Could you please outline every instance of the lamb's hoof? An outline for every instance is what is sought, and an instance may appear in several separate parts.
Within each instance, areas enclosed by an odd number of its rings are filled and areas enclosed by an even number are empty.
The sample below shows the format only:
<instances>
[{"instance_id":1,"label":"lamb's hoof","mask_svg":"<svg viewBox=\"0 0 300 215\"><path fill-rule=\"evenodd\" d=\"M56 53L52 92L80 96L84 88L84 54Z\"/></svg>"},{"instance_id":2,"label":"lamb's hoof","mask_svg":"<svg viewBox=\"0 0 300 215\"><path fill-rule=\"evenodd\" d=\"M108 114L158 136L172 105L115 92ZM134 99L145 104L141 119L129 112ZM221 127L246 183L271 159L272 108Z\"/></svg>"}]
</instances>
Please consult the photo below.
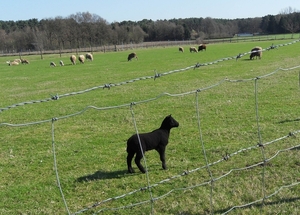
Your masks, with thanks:
<instances>
[{"instance_id":1,"label":"lamb's hoof","mask_svg":"<svg viewBox=\"0 0 300 215\"><path fill-rule=\"evenodd\" d=\"M136 172L131 168L129 170L128 168L128 173L132 173L131 174Z\"/></svg>"}]
</instances>

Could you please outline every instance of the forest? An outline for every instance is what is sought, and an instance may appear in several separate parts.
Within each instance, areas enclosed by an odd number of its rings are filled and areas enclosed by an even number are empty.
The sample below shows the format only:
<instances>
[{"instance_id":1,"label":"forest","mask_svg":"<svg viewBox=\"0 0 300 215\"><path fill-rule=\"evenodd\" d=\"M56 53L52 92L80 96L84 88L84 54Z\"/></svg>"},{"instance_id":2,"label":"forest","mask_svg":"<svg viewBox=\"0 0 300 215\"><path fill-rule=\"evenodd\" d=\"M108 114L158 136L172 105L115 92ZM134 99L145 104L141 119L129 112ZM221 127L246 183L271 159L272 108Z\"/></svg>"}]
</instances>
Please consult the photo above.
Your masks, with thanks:
<instances>
[{"instance_id":1,"label":"forest","mask_svg":"<svg viewBox=\"0 0 300 215\"><path fill-rule=\"evenodd\" d=\"M113 45L147 42L152 41L170 41L193 40L198 40L222 38L231 38L242 34L253 35L271 34L298 33L300 30L300 12L292 8L288 8L276 15L267 15L263 17L236 19L216 19L208 17L162 20L158 20L144 19L140 21L127 21L108 23L105 19L98 15L87 12L80 12L64 17L58 17L40 20L33 18L34 19L15 21L0 21L0 52L4 54L26 51L60 50L78 48Z\"/></svg>"}]
</instances>

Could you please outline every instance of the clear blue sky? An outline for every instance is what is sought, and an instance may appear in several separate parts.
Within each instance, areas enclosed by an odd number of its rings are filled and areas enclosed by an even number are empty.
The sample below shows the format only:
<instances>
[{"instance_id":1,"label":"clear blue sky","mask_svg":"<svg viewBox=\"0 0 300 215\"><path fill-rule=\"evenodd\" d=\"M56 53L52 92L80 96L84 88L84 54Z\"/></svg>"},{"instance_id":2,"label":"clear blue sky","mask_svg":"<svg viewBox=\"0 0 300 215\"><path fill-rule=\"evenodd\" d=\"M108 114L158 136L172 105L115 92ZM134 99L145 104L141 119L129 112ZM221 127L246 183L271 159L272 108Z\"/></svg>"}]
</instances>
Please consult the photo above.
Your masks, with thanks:
<instances>
[{"instance_id":1,"label":"clear blue sky","mask_svg":"<svg viewBox=\"0 0 300 215\"><path fill-rule=\"evenodd\" d=\"M60 16L64 18L70 15L79 12L89 12L98 15L109 22L134 21L139 21L143 19L151 19L154 21L162 19L201 17L223 18L225 19L246 18L261 17L267 15L275 15L279 13L284 9L290 7L300 11L300 0L205 0L207 1L199 0L24 0L6 0L0 2L0 20L7 21L11 20L15 21L35 18L39 20L49 18L53 18Z\"/></svg>"}]
</instances>

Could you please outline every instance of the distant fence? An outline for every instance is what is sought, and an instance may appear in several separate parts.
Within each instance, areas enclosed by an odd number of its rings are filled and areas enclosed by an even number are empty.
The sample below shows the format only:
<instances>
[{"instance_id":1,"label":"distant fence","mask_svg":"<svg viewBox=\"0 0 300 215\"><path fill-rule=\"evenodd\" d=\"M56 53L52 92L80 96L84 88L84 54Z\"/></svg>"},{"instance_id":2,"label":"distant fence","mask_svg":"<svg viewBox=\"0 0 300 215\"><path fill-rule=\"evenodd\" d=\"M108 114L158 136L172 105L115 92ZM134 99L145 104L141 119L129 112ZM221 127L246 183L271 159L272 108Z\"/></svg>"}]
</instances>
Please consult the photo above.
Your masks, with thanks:
<instances>
[{"instance_id":1,"label":"distant fence","mask_svg":"<svg viewBox=\"0 0 300 215\"><path fill-rule=\"evenodd\" d=\"M0 56L17 56L22 55L20 56L28 55L55 54L76 53L76 54L84 52L114 52L118 51L131 50L145 48L161 47L174 46L184 46L195 45L199 44L199 40L176 40L174 41L164 41L144 42L135 44L135 43L126 44L110 45L99 46L78 48L58 50L43 50L42 52L38 51L31 51L15 52L7 53L2 50L0 52ZM229 38L215 39L204 39L201 43L209 44L210 43L232 43L243 42L266 41L278 40L291 39L295 39L300 38L300 33L295 34L270 35L259 35L243 37L244 36L237 36Z\"/></svg>"}]
</instances>

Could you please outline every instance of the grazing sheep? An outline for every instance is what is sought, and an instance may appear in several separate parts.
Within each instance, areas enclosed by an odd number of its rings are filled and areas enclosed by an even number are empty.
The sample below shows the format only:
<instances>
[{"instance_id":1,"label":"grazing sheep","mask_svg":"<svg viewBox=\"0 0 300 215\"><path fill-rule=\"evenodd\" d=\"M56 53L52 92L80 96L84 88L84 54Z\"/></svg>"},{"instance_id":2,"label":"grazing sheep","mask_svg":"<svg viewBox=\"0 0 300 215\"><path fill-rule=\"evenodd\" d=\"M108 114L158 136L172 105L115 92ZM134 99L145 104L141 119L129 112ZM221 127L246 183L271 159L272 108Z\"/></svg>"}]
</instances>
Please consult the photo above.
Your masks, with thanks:
<instances>
[{"instance_id":1,"label":"grazing sheep","mask_svg":"<svg viewBox=\"0 0 300 215\"><path fill-rule=\"evenodd\" d=\"M162 169L167 169L165 161L165 150L167 146L171 128L179 126L179 123L169 114L163 121L161 125L158 129L151 131L153 132L139 134L139 135L135 134L130 137L127 141L127 164L129 173L135 173L132 167L131 162L135 154L136 154L135 158L135 162L137 166L142 173L146 173L146 171L139 161L142 159L145 152L154 149L159 153L162 164Z\"/></svg>"},{"instance_id":2,"label":"grazing sheep","mask_svg":"<svg viewBox=\"0 0 300 215\"><path fill-rule=\"evenodd\" d=\"M206 52L206 45L204 44L200 44L198 47L198 51L202 51L205 50Z\"/></svg>"},{"instance_id":3,"label":"grazing sheep","mask_svg":"<svg viewBox=\"0 0 300 215\"><path fill-rule=\"evenodd\" d=\"M15 61L11 61L13 62L8 62L9 67L10 66L19 65L19 63Z\"/></svg>"},{"instance_id":4,"label":"grazing sheep","mask_svg":"<svg viewBox=\"0 0 300 215\"><path fill-rule=\"evenodd\" d=\"M14 59L13 61L20 63L21 63L21 59Z\"/></svg>"},{"instance_id":5,"label":"grazing sheep","mask_svg":"<svg viewBox=\"0 0 300 215\"><path fill-rule=\"evenodd\" d=\"M255 56L256 58L256 60L258 56L260 60L262 56L262 48L258 46L257 46L255 47L251 50L250 59L250 60L254 59Z\"/></svg>"},{"instance_id":6,"label":"grazing sheep","mask_svg":"<svg viewBox=\"0 0 300 215\"><path fill-rule=\"evenodd\" d=\"M70 58L72 64L75 65L76 65L76 56L75 55L71 55Z\"/></svg>"},{"instance_id":7,"label":"grazing sheep","mask_svg":"<svg viewBox=\"0 0 300 215\"><path fill-rule=\"evenodd\" d=\"M21 63L24 64L29 64L29 61L25 59L21 59Z\"/></svg>"},{"instance_id":8,"label":"grazing sheep","mask_svg":"<svg viewBox=\"0 0 300 215\"><path fill-rule=\"evenodd\" d=\"M190 47L190 53L195 52L197 53L198 52L196 48L194 47Z\"/></svg>"},{"instance_id":9,"label":"grazing sheep","mask_svg":"<svg viewBox=\"0 0 300 215\"><path fill-rule=\"evenodd\" d=\"M136 54L137 53L130 53L128 56L128 61L130 61L134 58L136 58L138 61L138 58Z\"/></svg>"},{"instance_id":10,"label":"grazing sheep","mask_svg":"<svg viewBox=\"0 0 300 215\"><path fill-rule=\"evenodd\" d=\"M56 64L54 62L50 62L50 67L56 67Z\"/></svg>"},{"instance_id":11,"label":"grazing sheep","mask_svg":"<svg viewBox=\"0 0 300 215\"><path fill-rule=\"evenodd\" d=\"M85 59L84 55L80 55L79 58L79 62L83 64L84 64Z\"/></svg>"},{"instance_id":12,"label":"grazing sheep","mask_svg":"<svg viewBox=\"0 0 300 215\"><path fill-rule=\"evenodd\" d=\"M93 61L93 55L91 53L87 53L86 55L86 59L92 61Z\"/></svg>"},{"instance_id":13,"label":"grazing sheep","mask_svg":"<svg viewBox=\"0 0 300 215\"><path fill-rule=\"evenodd\" d=\"M179 47L179 51L183 53L184 52L184 48L183 47Z\"/></svg>"},{"instance_id":14,"label":"grazing sheep","mask_svg":"<svg viewBox=\"0 0 300 215\"><path fill-rule=\"evenodd\" d=\"M60 66L64 66L64 64L62 60L60 60Z\"/></svg>"}]
</instances>

